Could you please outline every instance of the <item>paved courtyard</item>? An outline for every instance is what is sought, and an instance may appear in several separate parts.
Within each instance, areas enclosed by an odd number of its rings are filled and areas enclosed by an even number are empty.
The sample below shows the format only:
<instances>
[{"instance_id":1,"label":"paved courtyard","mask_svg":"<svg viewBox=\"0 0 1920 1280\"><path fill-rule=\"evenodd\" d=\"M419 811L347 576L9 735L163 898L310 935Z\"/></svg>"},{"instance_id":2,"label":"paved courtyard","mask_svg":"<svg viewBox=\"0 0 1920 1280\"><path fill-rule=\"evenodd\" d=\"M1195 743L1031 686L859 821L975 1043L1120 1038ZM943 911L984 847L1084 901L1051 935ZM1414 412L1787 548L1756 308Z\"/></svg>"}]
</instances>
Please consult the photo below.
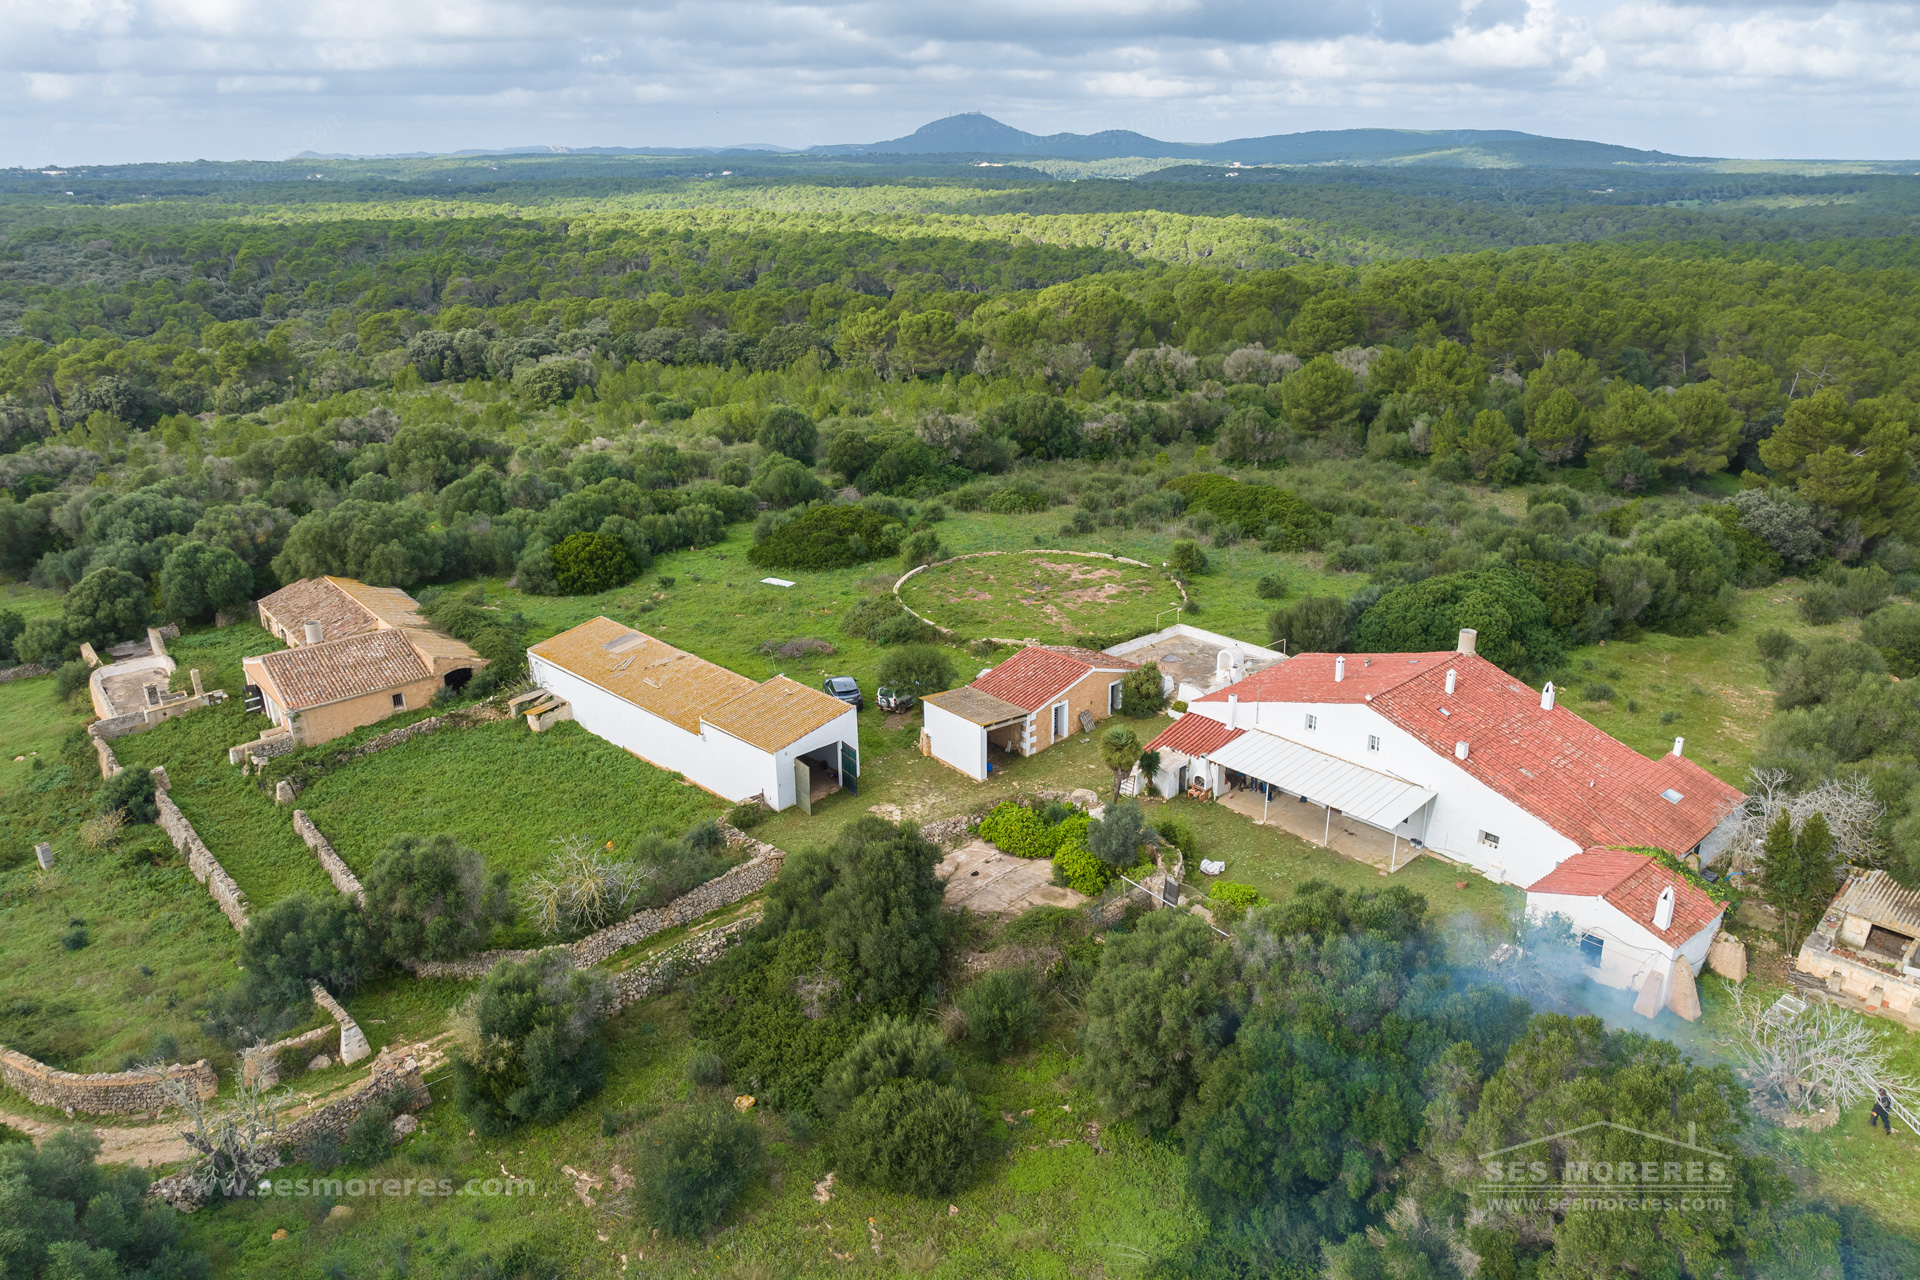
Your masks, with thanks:
<instances>
[{"instance_id":1,"label":"paved courtyard","mask_svg":"<svg viewBox=\"0 0 1920 1280\"><path fill-rule=\"evenodd\" d=\"M1023 859L1006 854L984 840L974 839L948 853L936 869L936 875L946 880L945 905L952 908L964 906L982 914L1014 916L1040 904L1077 909L1088 901L1081 893L1051 884L1052 862L1045 859Z\"/></svg>"}]
</instances>

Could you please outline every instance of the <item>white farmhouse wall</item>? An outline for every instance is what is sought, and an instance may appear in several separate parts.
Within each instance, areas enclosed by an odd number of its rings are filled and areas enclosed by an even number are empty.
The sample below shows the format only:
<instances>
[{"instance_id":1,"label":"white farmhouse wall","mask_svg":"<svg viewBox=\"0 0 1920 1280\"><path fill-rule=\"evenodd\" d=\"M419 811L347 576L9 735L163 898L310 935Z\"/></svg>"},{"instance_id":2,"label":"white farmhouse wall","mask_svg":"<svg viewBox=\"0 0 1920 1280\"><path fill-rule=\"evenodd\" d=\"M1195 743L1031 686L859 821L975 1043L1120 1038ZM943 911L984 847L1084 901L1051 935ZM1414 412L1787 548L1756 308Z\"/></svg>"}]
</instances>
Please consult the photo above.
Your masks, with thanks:
<instances>
[{"instance_id":1,"label":"white farmhouse wall","mask_svg":"<svg viewBox=\"0 0 1920 1280\"><path fill-rule=\"evenodd\" d=\"M931 755L980 782L987 778L987 733L980 726L928 702L923 702L923 730L928 738Z\"/></svg>"},{"instance_id":2,"label":"white farmhouse wall","mask_svg":"<svg viewBox=\"0 0 1920 1280\"><path fill-rule=\"evenodd\" d=\"M1201 714L1236 727L1258 729L1284 737L1350 763L1402 778L1438 793L1426 813L1423 833L1420 815L1402 825L1398 834L1418 836L1429 850L1472 867L1492 879L1522 885L1534 883L1567 858L1581 851L1581 846L1390 721L1365 704L1241 703L1195 703L1189 712ZM1483 830L1499 836L1498 849L1479 842ZM1379 751L1368 749L1369 735L1379 737ZM1285 789L1287 778L1265 779ZM1315 729L1306 729L1307 717L1314 717Z\"/></svg>"},{"instance_id":3,"label":"white farmhouse wall","mask_svg":"<svg viewBox=\"0 0 1920 1280\"><path fill-rule=\"evenodd\" d=\"M1586 969L1588 976L1605 985L1621 989L1637 989L1642 976L1655 968L1664 975L1672 970L1675 957L1685 956L1695 977L1703 973L1707 952L1720 924L1720 916L1678 947L1669 945L1648 927L1600 896L1529 893L1527 909L1530 919L1540 919L1557 914L1569 919L1576 937L1590 933L1604 940L1601 966Z\"/></svg>"},{"instance_id":4,"label":"white farmhouse wall","mask_svg":"<svg viewBox=\"0 0 1920 1280\"><path fill-rule=\"evenodd\" d=\"M586 730L662 768L674 771L713 793L735 802L762 795L773 809L785 809L797 802L793 763L798 756L828 744L849 743L859 750L856 712L850 707L828 724L776 752L765 751L703 722L701 734L693 734L534 654L529 654L529 673L535 682L572 705L574 720Z\"/></svg>"}]
</instances>

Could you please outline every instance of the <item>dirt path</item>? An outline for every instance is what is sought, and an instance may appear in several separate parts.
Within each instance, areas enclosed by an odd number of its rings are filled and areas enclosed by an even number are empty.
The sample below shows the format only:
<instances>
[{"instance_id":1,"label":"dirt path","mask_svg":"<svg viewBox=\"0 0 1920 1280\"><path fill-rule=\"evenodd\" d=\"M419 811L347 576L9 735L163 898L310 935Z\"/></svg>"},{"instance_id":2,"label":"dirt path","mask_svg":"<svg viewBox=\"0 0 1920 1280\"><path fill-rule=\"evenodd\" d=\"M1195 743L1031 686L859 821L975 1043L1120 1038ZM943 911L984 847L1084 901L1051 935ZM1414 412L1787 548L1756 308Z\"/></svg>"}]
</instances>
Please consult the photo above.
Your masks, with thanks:
<instances>
[{"instance_id":1,"label":"dirt path","mask_svg":"<svg viewBox=\"0 0 1920 1280\"><path fill-rule=\"evenodd\" d=\"M147 1167L177 1163L188 1159L193 1153L176 1128L168 1125L157 1124L152 1126L132 1128L94 1127L93 1132L101 1139L102 1149L98 1159L101 1164L119 1163ZM0 1122L27 1134L39 1145L64 1124L28 1118L0 1111Z\"/></svg>"}]
</instances>

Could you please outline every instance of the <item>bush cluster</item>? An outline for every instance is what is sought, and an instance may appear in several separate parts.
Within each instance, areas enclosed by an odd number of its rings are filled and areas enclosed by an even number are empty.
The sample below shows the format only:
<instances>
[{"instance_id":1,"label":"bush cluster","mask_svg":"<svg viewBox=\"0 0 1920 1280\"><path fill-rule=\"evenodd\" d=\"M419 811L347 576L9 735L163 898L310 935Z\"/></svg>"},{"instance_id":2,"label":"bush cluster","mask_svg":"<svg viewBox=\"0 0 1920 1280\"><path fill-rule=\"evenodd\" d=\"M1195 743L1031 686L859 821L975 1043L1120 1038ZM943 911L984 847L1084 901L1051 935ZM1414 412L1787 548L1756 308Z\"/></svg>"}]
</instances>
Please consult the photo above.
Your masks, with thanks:
<instances>
[{"instance_id":1,"label":"bush cluster","mask_svg":"<svg viewBox=\"0 0 1920 1280\"><path fill-rule=\"evenodd\" d=\"M1298 551L1316 547L1325 530L1332 524L1331 518L1289 491L1270 486L1249 484L1211 473L1197 472L1169 479L1164 487L1184 495L1189 510L1205 510L1230 526L1243 537L1261 539L1275 551Z\"/></svg>"},{"instance_id":2,"label":"bush cluster","mask_svg":"<svg viewBox=\"0 0 1920 1280\"><path fill-rule=\"evenodd\" d=\"M871 560L890 557L898 553L907 528L899 518L858 506L831 505L814 507L778 525L753 547L747 556L754 566L769 569L807 570L845 568Z\"/></svg>"}]
</instances>

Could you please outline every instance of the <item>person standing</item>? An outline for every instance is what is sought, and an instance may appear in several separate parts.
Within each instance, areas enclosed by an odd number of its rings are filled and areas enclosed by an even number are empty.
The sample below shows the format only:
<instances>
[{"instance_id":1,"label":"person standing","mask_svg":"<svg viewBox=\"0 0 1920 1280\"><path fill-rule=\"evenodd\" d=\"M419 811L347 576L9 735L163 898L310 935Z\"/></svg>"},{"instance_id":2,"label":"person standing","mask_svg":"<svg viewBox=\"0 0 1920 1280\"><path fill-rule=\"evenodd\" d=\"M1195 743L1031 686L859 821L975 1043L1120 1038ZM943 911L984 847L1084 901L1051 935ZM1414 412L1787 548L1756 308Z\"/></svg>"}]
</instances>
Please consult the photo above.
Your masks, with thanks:
<instances>
[{"instance_id":1,"label":"person standing","mask_svg":"<svg viewBox=\"0 0 1920 1280\"><path fill-rule=\"evenodd\" d=\"M1878 1090L1876 1099L1870 1114L1870 1129L1877 1125L1883 1128L1887 1136L1892 1136L1891 1119L1891 1099L1887 1090L1883 1087Z\"/></svg>"}]
</instances>

